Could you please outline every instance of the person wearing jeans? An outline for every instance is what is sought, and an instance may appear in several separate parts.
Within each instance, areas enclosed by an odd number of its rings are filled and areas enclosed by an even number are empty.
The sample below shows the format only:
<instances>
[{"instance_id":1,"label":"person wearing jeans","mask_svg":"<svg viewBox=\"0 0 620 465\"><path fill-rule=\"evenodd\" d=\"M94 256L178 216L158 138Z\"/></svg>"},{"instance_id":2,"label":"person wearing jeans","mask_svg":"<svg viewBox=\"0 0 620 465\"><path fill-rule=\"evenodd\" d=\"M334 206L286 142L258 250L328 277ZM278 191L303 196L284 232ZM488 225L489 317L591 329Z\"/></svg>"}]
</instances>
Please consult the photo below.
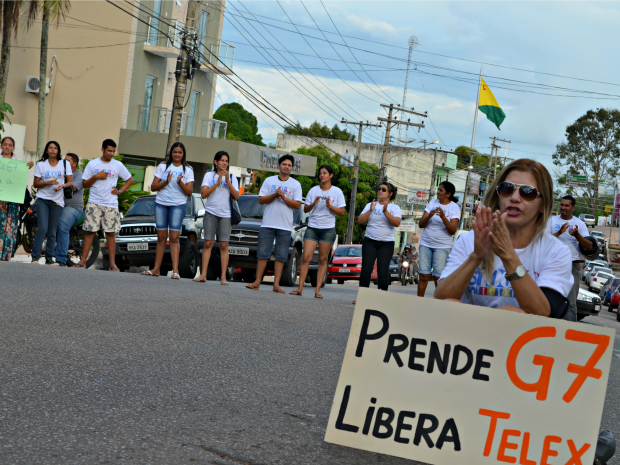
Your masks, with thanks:
<instances>
[{"instance_id":1,"label":"person wearing jeans","mask_svg":"<svg viewBox=\"0 0 620 465\"><path fill-rule=\"evenodd\" d=\"M65 160L70 164L73 177L73 197L70 199L65 199L65 207L59 222L57 231L56 256L56 263L60 266L67 266L68 254L68 250L70 239L69 233L74 224L79 220L83 213L84 202L83 197L82 176L82 172L77 169L79 158L75 153L69 153L65 156Z\"/></svg>"},{"instance_id":2,"label":"person wearing jeans","mask_svg":"<svg viewBox=\"0 0 620 465\"><path fill-rule=\"evenodd\" d=\"M38 264L42 249L43 241L47 236L47 242L45 256L45 264L55 266L54 257L56 246L56 235L58 226L64 207L64 193L63 188L72 186L72 173L70 164L61 159L61 150L59 144L53 140L46 144L41 160L37 164L35 168L33 187L38 189L35 207L37 215L38 228L34 241L31 255L32 263Z\"/></svg>"},{"instance_id":3,"label":"person wearing jeans","mask_svg":"<svg viewBox=\"0 0 620 465\"><path fill-rule=\"evenodd\" d=\"M397 189L393 184L385 182L378 187L377 199L366 205L358 219L358 224L362 225L368 222L364 239L362 243L362 270L360 276L359 287L370 287L371 276L375 261L377 262L378 288L387 292L389 284L389 264L394 251L395 240L394 235L395 227L399 227L402 217L400 206L390 203L396 197Z\"/></svg>"}]
</instances>

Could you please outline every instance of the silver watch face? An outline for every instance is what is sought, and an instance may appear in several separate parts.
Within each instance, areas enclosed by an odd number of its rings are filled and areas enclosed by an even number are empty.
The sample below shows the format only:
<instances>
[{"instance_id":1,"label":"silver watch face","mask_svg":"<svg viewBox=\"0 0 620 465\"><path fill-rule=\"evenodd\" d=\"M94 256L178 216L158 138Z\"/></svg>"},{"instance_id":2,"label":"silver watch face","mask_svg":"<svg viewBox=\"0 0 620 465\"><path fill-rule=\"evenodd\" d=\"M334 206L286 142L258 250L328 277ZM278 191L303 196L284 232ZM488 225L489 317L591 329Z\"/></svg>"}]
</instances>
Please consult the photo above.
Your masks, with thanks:
<instances>
[{"instance_id":1,"label":"silver watch face","mask_svg":"<svg viewBox=\"0 0 620 465\"><path fill-rule=\"evenodd\" d=\"M524 266L522 265L521 265L516 268L515 272L520 279L526 275L526 270Z\"/></svg>"}]
</instances>

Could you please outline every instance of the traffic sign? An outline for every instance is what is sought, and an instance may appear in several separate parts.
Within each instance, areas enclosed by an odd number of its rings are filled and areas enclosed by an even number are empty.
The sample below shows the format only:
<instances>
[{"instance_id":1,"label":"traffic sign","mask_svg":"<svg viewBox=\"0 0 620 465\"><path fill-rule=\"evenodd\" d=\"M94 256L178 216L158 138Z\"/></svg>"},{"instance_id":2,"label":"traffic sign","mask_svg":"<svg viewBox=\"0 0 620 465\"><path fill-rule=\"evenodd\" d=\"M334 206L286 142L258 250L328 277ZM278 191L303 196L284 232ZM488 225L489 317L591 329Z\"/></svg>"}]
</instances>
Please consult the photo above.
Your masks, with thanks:
<instances>
[{"instance_id":1,"label":"traffic sign","mask_svg":"<svg viewBox=\"0 0 620 465\"><path fill-rule=\"evenodd\" d=\"M413 204L427 204L430 200L430 191L427 189L410 188L408 193L408 197L407 202Z\"/></svg>"},{"instance_id":2,"label":"traffic sign","mask_svg":"<svg viewBox=\"0 0 620 465\"><path fill-rule=\"evenodd\" d=\"M612 206L610 205L606 205L605 208L605 213L611 213L612 209Z\"/></svg>"}]
</instances>

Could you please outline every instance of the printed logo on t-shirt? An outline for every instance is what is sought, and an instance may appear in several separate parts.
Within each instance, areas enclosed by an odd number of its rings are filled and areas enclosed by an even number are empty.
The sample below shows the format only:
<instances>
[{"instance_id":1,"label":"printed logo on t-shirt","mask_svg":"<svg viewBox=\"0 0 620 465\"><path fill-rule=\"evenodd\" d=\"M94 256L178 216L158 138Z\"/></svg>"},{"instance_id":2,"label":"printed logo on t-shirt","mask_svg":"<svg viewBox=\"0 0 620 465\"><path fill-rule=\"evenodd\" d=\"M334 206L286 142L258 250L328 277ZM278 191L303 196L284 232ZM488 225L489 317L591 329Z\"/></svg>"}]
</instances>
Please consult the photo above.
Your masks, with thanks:
<instances>
[{"instance_id":1,"label":"printed logo on t-shirt","mask_svg":"<svg viewBox=\"0 0 620 465\"><path fill-rule=\"evenodd\" d=\"M162 179L168 179L169 172L170 173L172 173L172 180L176 182L179 176L181 175L182 180L187 183L187 178L186 174L180 171L167 170L163 175L165 177Z\"/></svg>"},{"instance_id":2,"label":"printed logo on t-shirt","mask_svg":"<svg viewBox=\"0 0 620 465\"><path fill-rule=\"evenodd\" d=\"M219 188L227 188L227 184L225 180L221 180L223 181L216 187ZM208 187L211 187L217 183L217 180L215 179L208 181Z\"/></svg>"},{"instance_id":3,"label":"printed logo on t-shirt","mask_svg":"<svg viewBox=\"0 0 620 465\"><path fill-rule=\"evenodd\" d=\"M505 279L506 273L505 269L495 269L493 272L490 284L486 278L486 273L481 273L479 267L473 275L467 288L468 292L473 295L478 295L494 297L516 298L510 282ZM540 275L536 272L532 272L537 277ZM484 280L484 285L482 284Z\"/></svg>"},{"instance_id":4,"label":"printed logo on t-shirt","mask_svg":"<svg viewBox=\"0 0 620 465\"><path fill-rule=\"evenodd\" d=\"M274 194L275 193L277 189L279 189L284 193L287 198L292 199L293 194L293 190L292 187L273 185L272 184L270 194ZM281 199L275 199L282 202L284 201Z\"/></svg>"},{"instance_id":5,"label":"printed logo on t-shirt","mask_svg":"<svg viewBox=\"0 0 620 465\"><path fill-rule=\"evenodd\" d=\"M61 171L51 171L47 170L43 174L44 179L49 180L57 180L63 177L64 176Z\"/></svg>"},{"instance_id":6,"label":"printed logo on t-shirt","mask_svg":"<svg viewBox=\"0 0 620 465\"><path fill-rule=\"evenodd\" d=\"M319 202L320 203L326 204L326 200L329 199L330 204L335 205L336 201L336 199L335 197L325 196L318 196ZM316 202L316 199L315 200Z\"/></svg>"},{"instance_id":7,"label":"printed logo on t-shirt","mask_svg":"<svg viewBox=\"0 0 620 465\"><path fill-rule=\"evenodd\" d=\"M553 230L554 228L553 233L554 234L559 231L562 227L564 223L557 223L559 224L555 224ZM566 233L567 233L576 228L578 227L574 225L569 225L569 226L565 232Z\"/></svg>"},{"instance_id":8,"label":"printed logo on t-shirt","mask_svg":"<svg viewBox=\"0 0 620 465\"><path fill-rule=\"evenodd\" d=\"M103 169L95 168L94 171L94 175L102 171L106 172L107 176L109 177L113 177L117 176L117 173L112 169Z\"/></svg>"},{"instance_id":9,"label":"printed logo on t-shirt","mask_svg":"<svg viewBox=\"0 0 620 465\"><path fill-rule=\"evenodd\" d=\"M371 214L371 215L384 216L384 213L383 208L378 208L380 209L375 209Z\"/></svg>"}]
</instances>

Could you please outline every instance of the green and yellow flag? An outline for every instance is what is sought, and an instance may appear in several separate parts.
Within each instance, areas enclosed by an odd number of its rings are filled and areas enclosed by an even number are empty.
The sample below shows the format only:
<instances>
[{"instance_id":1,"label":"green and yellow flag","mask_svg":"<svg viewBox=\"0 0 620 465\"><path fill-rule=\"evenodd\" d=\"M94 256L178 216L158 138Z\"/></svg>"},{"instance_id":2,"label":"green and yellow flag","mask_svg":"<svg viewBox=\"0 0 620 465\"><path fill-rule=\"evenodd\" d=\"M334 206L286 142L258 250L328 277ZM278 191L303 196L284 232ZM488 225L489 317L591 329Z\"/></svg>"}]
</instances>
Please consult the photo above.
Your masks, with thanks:
<instances>
[{"instance_id":1,"label":"green and yellow flag","mask_svg":"<svg viewBox=\"0 0 620 465\"><path fill-rule=\"evenodd\" d=\"M481 77L478 109L484 113L491 122L495 124L498 129L499 129L506 116L498 103L489 87Z\"/></svg>"}]
</instances>

